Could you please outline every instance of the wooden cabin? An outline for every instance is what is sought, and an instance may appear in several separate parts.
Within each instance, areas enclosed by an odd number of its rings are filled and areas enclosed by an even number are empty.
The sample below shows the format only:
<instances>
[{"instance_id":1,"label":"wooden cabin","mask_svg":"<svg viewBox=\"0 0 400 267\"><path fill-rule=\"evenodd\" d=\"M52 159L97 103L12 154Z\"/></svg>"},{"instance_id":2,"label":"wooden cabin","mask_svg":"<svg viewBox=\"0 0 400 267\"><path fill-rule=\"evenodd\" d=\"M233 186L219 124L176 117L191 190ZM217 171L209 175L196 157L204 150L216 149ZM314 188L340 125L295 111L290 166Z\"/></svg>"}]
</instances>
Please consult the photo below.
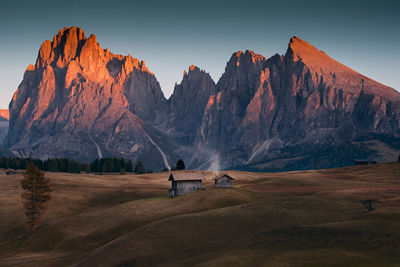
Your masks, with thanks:
<instances>
[{"instance_id":1,"label":"wooden cabin","mask_svg":"<svg viewBox=\"0 0 400 267\"><path fill-rule=\"evenodd\" d=\"M174 197L198 191L203 189L202 185L202 181L204 178L201 172L193 172L177 171L179 172L174 172L170 174L168 181L171 181L171 188L169 189L168 196L170 197Z\"/></svg>"},{"instance_id":2,"label":"wooden cabin","mask_svg":"<svg viewBox=\"0 0 400 267\"><path fill-rule=\"evenodd\" d=\"M214 187L232 187L232 183L234 179L234 178L226 174L222 174L220 175L219 175L214 178L213 177L214 183Z\"/></svg>"},{"instance_id":3,"label":"wooden cabin","mask_svg":"<svg viewBox=\"0 0 400 267\"><path fill-rule=\"evenodd\" d=\"M18 173L16 171L12 169L8 169L7 171L6 169L6 174L9 175L14 175Z\"/></svg>"},{"instance_id":4,"label":"wooden cabin","mask_svg":"<svg viewBox=\"0 0 400 267\"><path fill-rule=\"evenodd\" d=\"M369 165L370 163L368 159L355 159L354 161L354 165Z\"/></svg>"}]
</instances>

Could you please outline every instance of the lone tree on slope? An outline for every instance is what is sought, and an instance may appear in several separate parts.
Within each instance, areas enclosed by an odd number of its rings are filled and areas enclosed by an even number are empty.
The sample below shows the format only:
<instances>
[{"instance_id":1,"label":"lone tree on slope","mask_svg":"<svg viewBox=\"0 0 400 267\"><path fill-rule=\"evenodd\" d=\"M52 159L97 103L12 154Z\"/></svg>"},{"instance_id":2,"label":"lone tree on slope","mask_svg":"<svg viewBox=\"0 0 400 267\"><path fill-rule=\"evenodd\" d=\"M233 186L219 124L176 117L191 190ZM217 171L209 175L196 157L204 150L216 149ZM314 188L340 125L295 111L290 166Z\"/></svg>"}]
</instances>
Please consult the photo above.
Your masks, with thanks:
<instances>
[{"instance_id":1,"label":"lone tree on slope","mask_svg":"<svg viewBox=\"0 0 400 267\"><path fill-rule=\"evenodd\" d=\"M24 174L24 178L20 182L21 187L24 191L21 195L24 207L24 211L26 216L26 229L28 232L28 234L32 234L37 228L42 219L47 207L48 202L51 198L50 187L49 179L44 176L44 172L41 172L37 166L32 163L28 163L27 170Z\"/></svg>"},{"instance_id":2,"label":"lone tree on slope","mask_svg":"<svg viewBox=\"0 0 400 267\"><path fill-rule=\"evenodd\" d=\"M180 158L177 162L176 166L176 170L185 170L185 165L183 160L181 159Z\"/></svg>"},{"instance_id":3,"label":"lone tree on slope","mask_svg":"<svg viewBox=\"0 0 400 267\"><path fill-rule=\"evenodd\" d=\"M134 172L137 174L143 174L145 173L145 169L144 166L141 161L138 161L138 162L135 167Z\"/></svg>"}]
</instances>

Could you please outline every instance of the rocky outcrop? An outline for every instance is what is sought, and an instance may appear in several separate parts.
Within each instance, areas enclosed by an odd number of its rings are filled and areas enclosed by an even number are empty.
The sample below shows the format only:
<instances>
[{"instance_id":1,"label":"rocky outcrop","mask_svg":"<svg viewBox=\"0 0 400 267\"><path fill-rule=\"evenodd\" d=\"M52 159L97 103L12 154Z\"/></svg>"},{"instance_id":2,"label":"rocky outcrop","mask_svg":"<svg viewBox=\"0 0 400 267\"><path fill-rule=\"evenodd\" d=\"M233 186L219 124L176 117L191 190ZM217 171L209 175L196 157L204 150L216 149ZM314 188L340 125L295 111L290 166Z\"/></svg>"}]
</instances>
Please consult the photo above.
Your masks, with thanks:
<instances>
[{"instance_id":1,"label":"rocky outcrop","mask_svg":"<svg viewBox=\"0 0 400 267\"><path fill-rule=\"evenodd\" d=\"M88 39L80 28L63 28L51 41L45 41L40 48L36 64L28 66L23 79L10 104L10 128L3 146L17 155L43 158L52 157L67 157L83 161L89 161L99 157L114 156L144 161L146 167L160 169L176 161L181 156L190 168L237 168L257 170L282 170L316 168L339 166L351 164L354 158L369 158L379 162L393 160L400 151L400 94L393 89L376 82L337 62L321 51L296 36L291 39L285 55L276 55L268 59L251 51L234 53L226 65L225 72L216 84L206 72L193 65L185 72L181 83L176 85L172 96L166 100L154 75L146 66L144 62L130 56L117 55L101 48L93 34Z\"/></svg>"},{"instance_id":2,"label":"rocky outcrop","mask_svg":"<svg viewBox=\"0 0 400 267\"><path fill-rule=\"evenodd\" d=\"M28 66L23 79L10 104L10 122L9 133L3 144L17 155L43 158L64 156L84 161L89 161L97 157L116 156L135 159L142 158L150 168L166 165L161 153L163 144L157 144L149 132L156 133L147 122L157 121L158 111L164 107L166 100L154 75L147 68L144 62L130 56L116 55L100 47L93 34L88 39L80 28L63 28L51 41L45 41L40 48L36 64ZM166 138L162 143L169 143Z\"/></svg>"},{"instance_id":3,"label":"rocky outcrop","mask_svg":"<svg viewBox=\"0 0 400 267\"><path fill-rule=\"evenodd\" d=\"M8 109L0 109L0 121L8 121L9 119L9 113Z\"/></svg>"},{"instance_id":4,"label":"rocky outcrop","mask_svg":"<svg viewBox=\"0 0 400 267\"><path fill-rule=\"evenodd\" d=\"M3 141L6 135L7 135L9 122L9 114L8 109L0 109L0 144L2 144ZM1 145L0 146L1 149Z\"/></svg>"},{"instance_id":5,"label":"rocky outcrop","mask_svg":"<svg viewBox=\"0 0 400 267\"><path fill-rule=\"evenodd\" d=\"M188 145L193 145L194 140L197 130L200 126L204 110L210 96L215 94L215 84L210 75L204 71L193 65L191 65L187 73L185 70L181 84L176 84L173 93L168 101L169 111L168 109L166 120L171 135L181 143Z\"/></svg>"},{"instance_id":6,"label":"rocky outcrop","mask_svg":"<svg viewBox=\"0 0 400 267\"><path fill-rule=\"evenodd\" d=\"M290 40L289 48L284 56L276 55L267 60L249 51L235 53L228 63L225 72L217 85L217 94L211 97L204 114L198 134L197 142L215 148L221 156L223 166L254 166L261 169L279 169L287 165L287 159L291 158L290 164L297 168L321 167L328 167L333 165L348 164L357 156L372 157L379 161L390 160L366 145L359 144L358 139L369 142L376 141L376 135L381 135L384 145L390 146L396 152L400 147L391 145L384 135L400 138L400 94L394 90L370 79L341 64L299 38L295 37ZM349 149L347 156L341 151L328 153L329 149L342 149ZM278 161L279 166L267 165L271 161ZM341 161L334 160L330 163L331 157L339 157ZM322 150L324 155L318 155ZM297 159L300 163L294 163Z\"/></svg>"}]
</instances>

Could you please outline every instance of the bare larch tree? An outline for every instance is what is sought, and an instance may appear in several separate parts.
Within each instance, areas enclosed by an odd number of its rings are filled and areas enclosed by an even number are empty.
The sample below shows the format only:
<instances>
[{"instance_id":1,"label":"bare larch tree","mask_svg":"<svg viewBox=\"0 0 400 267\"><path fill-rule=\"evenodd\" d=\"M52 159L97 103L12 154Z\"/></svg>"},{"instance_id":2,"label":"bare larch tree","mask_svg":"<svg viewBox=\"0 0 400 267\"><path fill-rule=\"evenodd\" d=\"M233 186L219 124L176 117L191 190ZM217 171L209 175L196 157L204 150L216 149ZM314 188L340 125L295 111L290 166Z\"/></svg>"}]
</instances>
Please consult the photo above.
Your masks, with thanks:
<instances>
[{"instance_id":1,"label":"bare larch tree","mask_svg":"<svg viewBox=\"0 0 400 267\"><path fill-rule=\"evenodd\" d=\"M24 211L26 216L26 229L28 234L32 234L37 228L42 219L43 215L47 208L48 202L51 198L50 187L49 179L45 177L44 172L40 171L39 168L32 163L27 166L27 170L24 174L24 178L20 182L21 187L24 191L21 195L24 207Z\"/></svg>"}]
</instances>

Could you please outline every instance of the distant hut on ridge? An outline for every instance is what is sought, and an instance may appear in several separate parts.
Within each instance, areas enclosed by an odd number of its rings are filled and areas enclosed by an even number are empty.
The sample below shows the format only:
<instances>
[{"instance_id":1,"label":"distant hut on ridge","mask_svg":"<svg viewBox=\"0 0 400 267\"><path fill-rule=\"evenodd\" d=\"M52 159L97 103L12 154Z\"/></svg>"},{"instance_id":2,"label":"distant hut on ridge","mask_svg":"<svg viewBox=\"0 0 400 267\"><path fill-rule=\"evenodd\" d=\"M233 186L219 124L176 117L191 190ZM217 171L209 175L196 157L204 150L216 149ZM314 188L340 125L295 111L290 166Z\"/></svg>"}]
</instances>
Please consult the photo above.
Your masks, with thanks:
<instances>
[{"instance_id":1,"label":"distant hut on ridge","mask_svg":"<svg viewBox=\"0 0 400 267\"><path fill-rule=\"evenodd\" d=\"M226 174L222 174L220 175L219 175L214 178L213 177L214 183L214 187L232 187L232 183L234 179L234 178Z\"/></svg>"},{"instance_id":2,"label":"distant hut on ridge","mask_svg":"<svg viewBox=\"0 0 400 267\"><path fill-rule=\"evenodd\" d=\"M367 159L355 159L354 161L354 165L369 165L370 163L371 162Z\"/></svg>"},{"instance_id":3,"label":"distant hut on ridge","mask_svg":"<svg viewBox=\"0 0 400 267\"><path fill-rule=\"evenodd\" d=\"M8 169L7 171L6 169L6 174L9 175L14 175L18 173L16 171L12 169Z\"/></svg>"}]
</instances>

